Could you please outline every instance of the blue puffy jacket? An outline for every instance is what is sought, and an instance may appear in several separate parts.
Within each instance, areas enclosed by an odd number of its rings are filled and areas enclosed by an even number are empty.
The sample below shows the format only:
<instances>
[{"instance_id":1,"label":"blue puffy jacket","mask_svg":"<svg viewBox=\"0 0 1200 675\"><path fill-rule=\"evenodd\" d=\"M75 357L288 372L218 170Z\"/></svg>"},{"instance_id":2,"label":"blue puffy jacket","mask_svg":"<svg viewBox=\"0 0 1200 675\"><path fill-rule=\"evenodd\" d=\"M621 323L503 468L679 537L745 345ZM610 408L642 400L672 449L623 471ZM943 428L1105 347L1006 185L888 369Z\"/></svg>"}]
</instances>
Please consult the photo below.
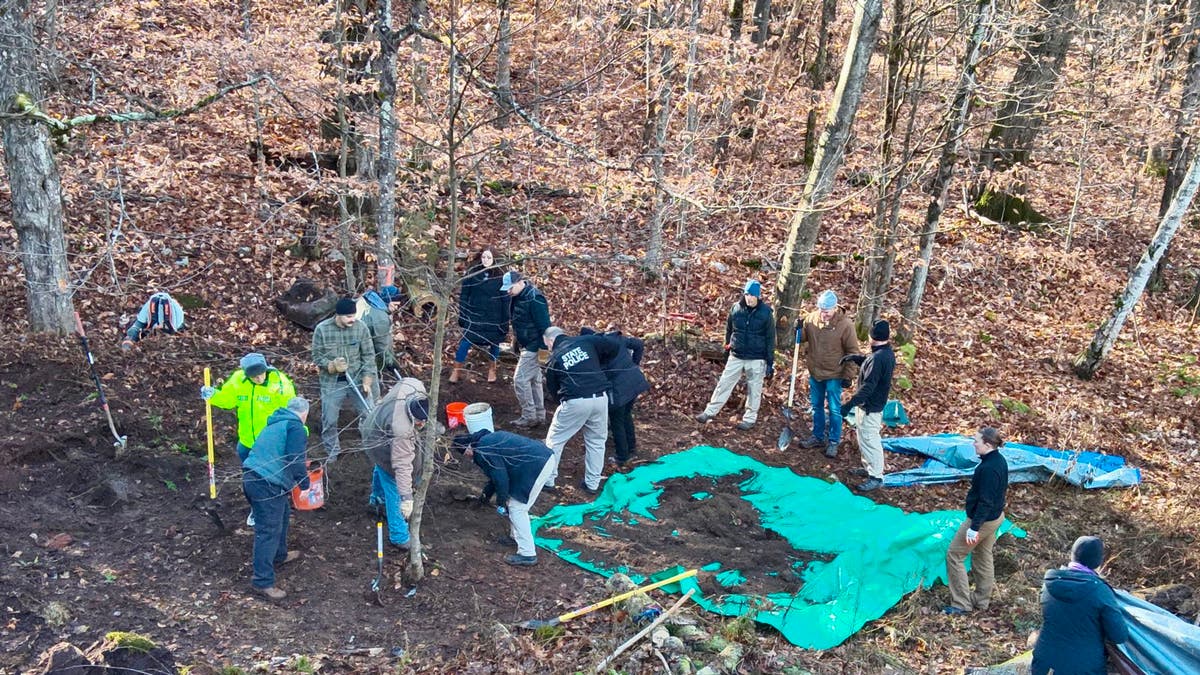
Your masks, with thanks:
<instances>
[{"instance_id":1,"label":"blue puffy jacket","mask_svg":"<svg viewBox=\"0 0 1200 675\"><path fill-rule=\"evenodd\" d=\"M732 354L739 359L748 360L767 360L770 364L773 360L775 335L774 321L772 309L760 300L756 306L752 308L746 305L744 299L733 306L728 316L725 335L725 343L731 346Z\"/></svg>"},{"instance_id":2,"label":"blue puffy jacket","mask_svg":"<svg viewBox=\"0 0 1200 675\"><path fill-rule=\"evenodd\" d=\"M307 429L297 414L286 408L281 408L272 413L266 426L256 439L251 452L243 464L244 468L255 473L264 480L287 492L298 485L303 489L308 489L309 483L306 461Z\"/></svg>"},{"instance_id":3,"label":"blue puffy jacket","mask_svg":"<svg viewBox=\"0 0 1200 675\"><path fill-rule=\"evenodd\" d=\"M1086 571L1062 568L1049 570L1045 573L1041 599L1043 611L1043 625L1034 648L1031 671L1035 675L1045 675L1052 670L1057 675L1104 675L1106 669L1105 642L1124 643L1129 637L1124 615L1118 605L1113 591L1099 576Z\"/></svg>"}]
</instances>

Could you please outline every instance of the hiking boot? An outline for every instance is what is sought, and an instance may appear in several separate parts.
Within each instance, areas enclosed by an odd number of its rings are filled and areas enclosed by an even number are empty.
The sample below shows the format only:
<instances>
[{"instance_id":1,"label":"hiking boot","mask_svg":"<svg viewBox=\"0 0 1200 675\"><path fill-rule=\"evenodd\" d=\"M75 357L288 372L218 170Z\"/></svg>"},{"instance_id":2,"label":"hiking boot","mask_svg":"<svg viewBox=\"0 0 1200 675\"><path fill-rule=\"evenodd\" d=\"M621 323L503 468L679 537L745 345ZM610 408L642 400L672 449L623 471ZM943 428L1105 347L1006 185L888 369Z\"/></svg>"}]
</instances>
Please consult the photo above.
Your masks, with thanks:
<instances>
[{"instance_id":1,"label":"hiking boot","mask_svg":"<svg viewBox=\"0 0 1200 675\"><path fill-rule=\"evenodd\" d=\"M826 441L813 436L810 437L800 443L800 447L806 449L811 449L822 448L826 446Z\"/></svg>"},{"instance_id":2,"label":"hiking boot","mask_svg":"<svg viewBox=\"0 0 1200 675\"><path fill-rule=\"evenodd\" d=\"M515 547L517 544L516 540L512 537L508 535L500 536L495 542L506 547Z\"/></svg>"},{"instance_id":3,"label":"hiking boot","mask_svg":"<svg viewBox=\"0 0 1200 675\"><path fill-rule=\"evenodd\" d=\"M869 477L867 480L857 486L857 490L861 492L868 492L883 487L883 482L881 478Z\"/></svg>"},{"instance_id":4,"label":"hiking boot","mask_svg":"<svg viewBox=\"0 0 1200 675\"><path fill-rule=\"evenodd\" d=\"M533 566L537 564L537 556L527 556L513 553L515 554L509 554L504 557L504 560L507 564L515 566Z\"/></svg>"},{"instance_id":5,"label":"hiking boot","mask_svg":"<svg viewBox=\"0 0 1200 675\"><path fill-rule=\"evenodd\" d=\"M410 550L411 546L410 542L399 543L391 542L389 539L388 545L389 547L406 552Z\"/></svg>"},{"instance_id":6,"label":"hiking boot","mask_svg":"<svg viewBox=\"0 0 1200 675\"><path fill-rule=\"evenodd\" d=\"M538 421L523 417L520 417L509 422L510 427L521 429L531 429L538 426Z\"/></svg>"},{"instance_id":7,"label":"hiking boot","mask_svg":"<svg viewBox=\"0 0 1200 675\"><path fill-rule=\"evenodd\" d=\"M273 586L264 588L256 587L252 587L253 591L258 594L262 595L273 601L279 601L283 599L287 596L286 592L276 587Z\"/></svg>"},{"instance_id":8,"label":"hiking boot","mask_svg":"<svg viewBox=\"0 0 1200 675\"><path fill-rule=\"evenodd\" d=\"M734 427L739 430L744 431L750 430L754 426L754 422L741 421Z\"/></svg>"},{"instance_id":9,"label":"hiking boot","mask_svg":"<svg viewBox=\"0 0 1200 675\"><path fill-rule=\"evenodd\" d=\"M255 521L254 516L252 510L248 515L246 521L246 526L253 528L255 525Z\"/></svg>"},{"instance_id":10,"label":"hiking boot","mask_svg":"<svg viewBox=\"0 0 1200 675\"><path fill-rule=\"evenodd\" d=\"M964 609L950 605L952 606L947 606L942 609L942 613L946 615L953 616L959 616L969 614L969 610Z\"/></svg>"},{"instance_id":11,"label":"hiking boot","mask_svg":"<svg viewBox=\"0 0 1200 675\"><path fill-rule=\"evenodd\" d=\"M852 469L848 472L850 476L860 478L865 478L869 476L868 470L860 467Z\"/></svg>"},{"instance_id":12,"label":"hiking boot","mask_svg":"<svg viewBox=\"0 0 1200 675\"><path fill-rule=\"evenodd\" d=\"M705 424L712 420L714 416L702 413L695 417L696 421L701 424Z\"/></svg>"},{"instance_id":13,"label":"hiking boot","mask_svg":"<svg viewBox=\"0 0 1200 675\"><path fill-rule=\"evenodd\" d=\"M583 491L589 495L594 496L599 495L600 491L599 487L593 488L588 487L585 481L581 481L579 486Z\"/></svg>"},{"instance_id":14,"label":"hiking boot","mask_svg":"<svg viewBox=\"0 0 1200 675\"><path fill-rule=\"evenodd\" d=\"M275 563L277 565L284 565L296 561L302 557L302 553L297 550L292 550L287 553L284 559L280 560Z\"/></svg>"},{"instance_id":15,"label":"hiking boot","mask_svg":"<svg viewBox=\"0 0 1200 675\"><path fill-rule=\"evenodd\" d=\"M836 458L838 454L838 445L834 443L830 443L825 446L823 452L824 456L831 459Z\"/></svg>"}]
</instances>

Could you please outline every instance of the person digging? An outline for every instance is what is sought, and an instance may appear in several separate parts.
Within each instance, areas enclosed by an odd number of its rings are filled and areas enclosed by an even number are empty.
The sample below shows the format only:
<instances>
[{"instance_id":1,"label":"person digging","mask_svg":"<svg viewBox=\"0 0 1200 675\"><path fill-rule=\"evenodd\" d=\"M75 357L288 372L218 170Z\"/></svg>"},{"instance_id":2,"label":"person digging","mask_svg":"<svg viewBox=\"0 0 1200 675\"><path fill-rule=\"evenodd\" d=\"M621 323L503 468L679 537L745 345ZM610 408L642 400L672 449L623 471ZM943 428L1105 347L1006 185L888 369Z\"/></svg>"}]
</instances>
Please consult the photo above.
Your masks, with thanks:
<instances>
[{"instance_id":1,"label":"person digging","mask_svg":"<svg viewBox=\"0 0 1200 675\"><path fill-rule=\"evenodd\" d=\"M505 556L505 563L515 566L534 566L537 560L529 512L557 465L554 453L543 443L509 432L484 430L458 436L452 440L452 447L474 462L489 479L477 501L481 505L487 505L494 494L496 499L496 512L509 520L510 536L500 538L500 543L516 547L516 552Z\"/></svg>"},{"instance_id":2,"label":"person digging","mask_svg":"<svg viewBox=\"0 0 1200 675\"><path fill-rule=\"evenodd\" d=\"M374 463L371 493L367 503L373 507L384 506L388 527L388 540L392 546L408 550L410 537L407 523L413 509L413 490L420 480L423 463L420 434L429 417L429 401L423 383L414 378L404 378L395 385L372 410L365 423L364 450Z\"/></svg>"}]
</instances>

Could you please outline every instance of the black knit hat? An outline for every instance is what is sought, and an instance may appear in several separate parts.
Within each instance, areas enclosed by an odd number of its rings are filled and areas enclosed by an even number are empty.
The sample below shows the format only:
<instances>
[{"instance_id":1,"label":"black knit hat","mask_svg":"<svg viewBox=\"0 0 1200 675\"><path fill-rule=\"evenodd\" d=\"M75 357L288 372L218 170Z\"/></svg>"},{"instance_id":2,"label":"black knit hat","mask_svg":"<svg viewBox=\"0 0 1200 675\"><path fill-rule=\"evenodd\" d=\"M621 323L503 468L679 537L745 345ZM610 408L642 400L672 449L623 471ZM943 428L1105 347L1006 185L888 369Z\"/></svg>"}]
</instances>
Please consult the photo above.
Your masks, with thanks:
<instances>
[{"instance_id":1,"label":"black knit hat","mask_svg":"<svg viewBox=\"0 0 1200 675\"><path fill-rule=\"evenodd\" d=\"M452 448L459 452L465 452L470 446L474 446L484 437L492 432L485 428L473 433L461 434L452 439L451 444Z\"/></svg>"},{"instance_id":2,"label":"black knit hat","mask_svg":"<svg viewBox=\"0 0 1200 675\"><path fill-rule=\"evenodd\" d=\"M428 398L418 398L407 401L407 407L409 412L413 419L419 421L424 421L428 420L429 406L429 402Z\"/></svg>"},{"instance_id":3,"label":"black knit hat","mask_svg":"<svg viewBox=\"0 0 1200 675\"><path fill-rule=\"evenodd\" d=\"M878 320L872 327L870 333L870 339L884 343L890 339L890 326L888 322L884 320Z\"/></svg>"},{"instance_id":4,"label":"black knit hat","mask_svg":"<svg viewBox=\"0 0 1200 675\"><path fill-rule=\"evenodd\" d=\"M1104 547L1101 539L1094 536L1081 536L1074 543L1071 551L1072 561L1079 563L1093 570L1098 568L1103 564L1104 556Z\"/></svg>"},{"instance_id":5,"label":"black knit hat","mask_svg":"<svg viewBox=\"0 0 1200 675\"><path fill-rule=\"evenodd\" d=\"M340 316L355 315L357 314L357 306L354 298L344 297L337 301L335 308L335 313Z\"/></svg>"}]
</instances>

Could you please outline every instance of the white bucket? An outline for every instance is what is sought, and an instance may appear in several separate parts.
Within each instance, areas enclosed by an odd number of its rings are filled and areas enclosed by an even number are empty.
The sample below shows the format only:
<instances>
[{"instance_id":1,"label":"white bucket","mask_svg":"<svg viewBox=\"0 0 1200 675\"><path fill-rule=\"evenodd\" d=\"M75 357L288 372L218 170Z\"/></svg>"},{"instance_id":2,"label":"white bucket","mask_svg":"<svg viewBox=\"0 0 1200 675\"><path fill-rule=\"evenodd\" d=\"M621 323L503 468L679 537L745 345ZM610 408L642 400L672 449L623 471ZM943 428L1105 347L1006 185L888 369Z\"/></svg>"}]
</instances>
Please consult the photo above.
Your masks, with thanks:
<instances>
[{"instance_id":1,"label":"white bucket","mask_svg":"<svg viewBox=\"0 0 1200 675\"><path fill-rule=\"evenodd\" d=\"M491 404L479 402L481 403L473 403L466 406L463 413L466 426L470 433L474 433L483 429L490 431L494 431L494 425Z\"/></svg>"}]
</instances>

